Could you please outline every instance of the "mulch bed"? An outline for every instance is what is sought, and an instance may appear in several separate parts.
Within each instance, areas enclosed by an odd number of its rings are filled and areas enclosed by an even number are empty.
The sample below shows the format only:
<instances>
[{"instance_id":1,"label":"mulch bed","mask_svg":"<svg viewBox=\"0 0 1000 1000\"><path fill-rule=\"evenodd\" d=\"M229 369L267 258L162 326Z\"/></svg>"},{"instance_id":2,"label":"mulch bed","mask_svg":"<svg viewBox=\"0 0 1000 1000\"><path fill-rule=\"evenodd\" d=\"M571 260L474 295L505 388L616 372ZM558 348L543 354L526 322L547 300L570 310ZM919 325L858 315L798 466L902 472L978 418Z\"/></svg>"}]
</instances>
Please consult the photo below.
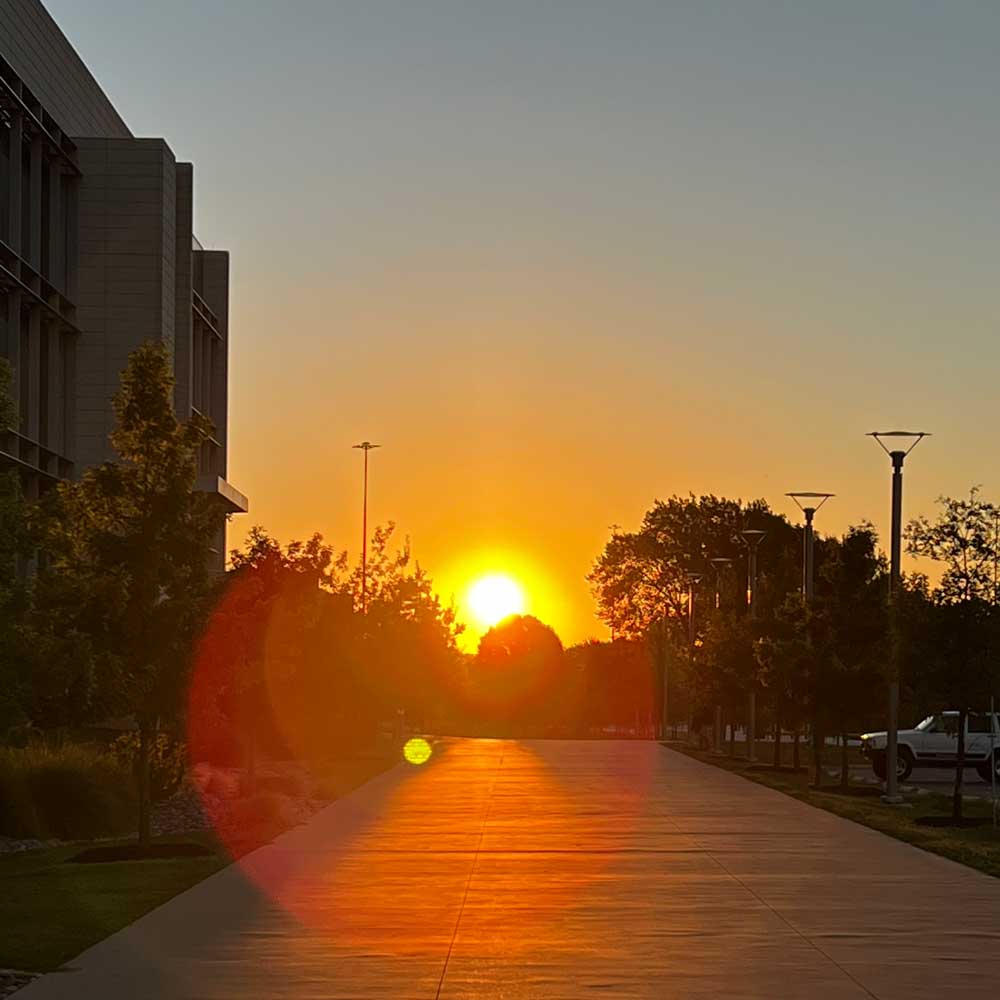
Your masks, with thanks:
<instances>
[{"instance_id":1,"label":"mulch bed","mask_svg":"<svg viewBox=\"0 0 1000 1000\"><path fill-rule=\"evenodd\" d=\"M993 821L988 817L964 817L960 820L955 820L950 816L925 816L914 819L914 823L919 826L939 828L959 828L964 829L990 825Z\"/></svg>"},{"instance_id":2,"label":"mulch bed","mask_svg":"<svg viewBox=\"0 0 1000 1000\"><path fill-rule=\"evenodd\" d=\"M209 847L201 844L183 843L155 843L145 847L135 843L111 845L89 848L69 858L66 863L77 863L82 864L165 859L208 856L214 853Z\"/></svg>"}]
</instances>

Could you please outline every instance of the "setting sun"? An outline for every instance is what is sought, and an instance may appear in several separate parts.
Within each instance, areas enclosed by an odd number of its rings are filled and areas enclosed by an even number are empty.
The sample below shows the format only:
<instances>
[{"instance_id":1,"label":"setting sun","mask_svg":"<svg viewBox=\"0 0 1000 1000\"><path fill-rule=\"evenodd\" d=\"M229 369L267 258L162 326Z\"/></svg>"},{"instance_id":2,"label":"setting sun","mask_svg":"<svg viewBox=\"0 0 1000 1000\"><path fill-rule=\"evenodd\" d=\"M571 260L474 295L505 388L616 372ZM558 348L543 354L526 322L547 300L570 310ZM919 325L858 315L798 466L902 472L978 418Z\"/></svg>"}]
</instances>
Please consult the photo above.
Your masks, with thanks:
<instances>
[{"instance_id":1,"label":"setting sun","mask_svg":"<svg viewBox=\"0 0 1000 1000\"><path fill-rule=\"evenodd\" d=\"M525 604L524 595L520 586L511 578L503 574L491 574L476 581L470 589L468 596L468 606L480 625L491 627L508 616L523 613Z\"/></svg>"}]
</instances>

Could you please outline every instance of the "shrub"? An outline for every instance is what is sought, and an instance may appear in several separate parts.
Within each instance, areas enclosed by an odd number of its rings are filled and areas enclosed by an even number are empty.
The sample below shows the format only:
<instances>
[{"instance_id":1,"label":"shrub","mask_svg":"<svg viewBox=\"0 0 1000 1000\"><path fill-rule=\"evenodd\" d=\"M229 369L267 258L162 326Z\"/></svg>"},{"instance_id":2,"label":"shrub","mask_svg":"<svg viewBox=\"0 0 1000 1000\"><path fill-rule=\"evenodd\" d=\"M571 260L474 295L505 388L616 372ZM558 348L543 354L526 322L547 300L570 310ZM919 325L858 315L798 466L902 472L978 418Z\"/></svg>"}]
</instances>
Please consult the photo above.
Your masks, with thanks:
<instances>
[{"instance_id":1,"label":"shrub","mask_svg":"<svg viewBox=\"0 0 1000 1000\"><path fill-rule=\"evenodd\" d=\"M179 790L185 775L185 751L183 745L164 733L158 733L152 743L149 754L150 776L150 793L153 802L160 802L169 798ZM140 737L136 731L121 735L112 745L112 753L131 774L135 780L138 766Z\"/></svg>"},{"instance_id":2,"label":"shrub","mask_svg":"<svg viewBox=\"0 0 1000 1000\"><path fill-rule=\"evenodd\" d=\"M287 810L287 803L282 796L272 793L258 793L248 798L237 800L233 805L231 818L235 828L252 831L262 828L267 828L283 819Z\"/></svg>"},{"instance_id":3,"label":"shrub","mask_svg":"<svg viewBox=\"0 0 1000 1000\"><path fill-rule=\"evenodd\" d=\"M257 777L255 787L256 792L272 793L293 798L306 798L309 790L307 780L299 773L288 771L283 773L261 775Z\"/></svg>"},{"instance_id":4,"label":"shrub","mask_svg":"<svg viewBox=\"0 0 1000 1000\"><path fill-rule=\"evenodd\" d=\"M56 748L42 746L23 749L0 749L0 834L18 838L38 838L81 839L119 834L133 830L136 818L136 806L131 775L113 756L83 746L69 745Z\"/></svg>"}]
</instances>

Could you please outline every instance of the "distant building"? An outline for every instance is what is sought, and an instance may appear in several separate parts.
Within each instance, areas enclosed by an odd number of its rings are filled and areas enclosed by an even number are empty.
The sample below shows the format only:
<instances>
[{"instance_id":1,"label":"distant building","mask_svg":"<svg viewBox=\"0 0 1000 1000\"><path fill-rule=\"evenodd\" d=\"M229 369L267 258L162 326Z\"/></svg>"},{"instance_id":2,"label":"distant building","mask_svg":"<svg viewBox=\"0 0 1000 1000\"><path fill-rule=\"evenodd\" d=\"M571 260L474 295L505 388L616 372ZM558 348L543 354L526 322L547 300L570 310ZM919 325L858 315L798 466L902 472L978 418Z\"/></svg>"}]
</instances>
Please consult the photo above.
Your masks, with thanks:
<instances>
[{"instance_id":1,"label":"distant building","mask_svg":"<svg viewBox=\"0 0 1000 1000\"><path fill-rule=\"evenodd\" d=\"M39 0L0 0L0 352L12 363L20 426L0 431L0 464L18 466L30 497L113 456L107 439L113 425L112 399L130 351L146 340L162 340L172 352L176 379L175 410L182 419L198 411L212 420L216 435L199 457L199 488L219 498L220 526L213 562L220 571L225 561L225 513L246 512L248 500L227 482L227 429L229 254L203 248L193 234L193 166L177 161L164 139L135 137Z\"/></svg>"}]
</instances>

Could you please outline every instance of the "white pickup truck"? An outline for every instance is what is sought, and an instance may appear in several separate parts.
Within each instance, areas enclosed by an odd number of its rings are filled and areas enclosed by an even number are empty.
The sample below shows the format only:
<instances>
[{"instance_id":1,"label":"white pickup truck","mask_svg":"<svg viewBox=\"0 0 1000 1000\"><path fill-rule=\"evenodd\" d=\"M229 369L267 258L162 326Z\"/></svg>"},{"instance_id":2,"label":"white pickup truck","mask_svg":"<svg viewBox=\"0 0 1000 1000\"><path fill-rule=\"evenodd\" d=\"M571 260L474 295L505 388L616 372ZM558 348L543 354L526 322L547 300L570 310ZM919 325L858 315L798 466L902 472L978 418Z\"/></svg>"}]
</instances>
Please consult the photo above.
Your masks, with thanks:
<instances>
[{"instance_id":1,"label":"white pickup truck","mask_svg":"<svg viewBox=\"0 0 1000 1000\"><path fill-rule=\"evenodd\" d=\"M914 766L955 769L958 757L958 711L946 711L928 717L913 729L899 730L897 734L897 780L906 780ZM966 723L965 750L965 767L975 767L984 781L991 782L993 770L1000 786L1000 714L968 713ZM884 781L886 775L886 732L874 732L861 735L861 751L870 761L875 774Z\"/></svg>"}]
</instances>

